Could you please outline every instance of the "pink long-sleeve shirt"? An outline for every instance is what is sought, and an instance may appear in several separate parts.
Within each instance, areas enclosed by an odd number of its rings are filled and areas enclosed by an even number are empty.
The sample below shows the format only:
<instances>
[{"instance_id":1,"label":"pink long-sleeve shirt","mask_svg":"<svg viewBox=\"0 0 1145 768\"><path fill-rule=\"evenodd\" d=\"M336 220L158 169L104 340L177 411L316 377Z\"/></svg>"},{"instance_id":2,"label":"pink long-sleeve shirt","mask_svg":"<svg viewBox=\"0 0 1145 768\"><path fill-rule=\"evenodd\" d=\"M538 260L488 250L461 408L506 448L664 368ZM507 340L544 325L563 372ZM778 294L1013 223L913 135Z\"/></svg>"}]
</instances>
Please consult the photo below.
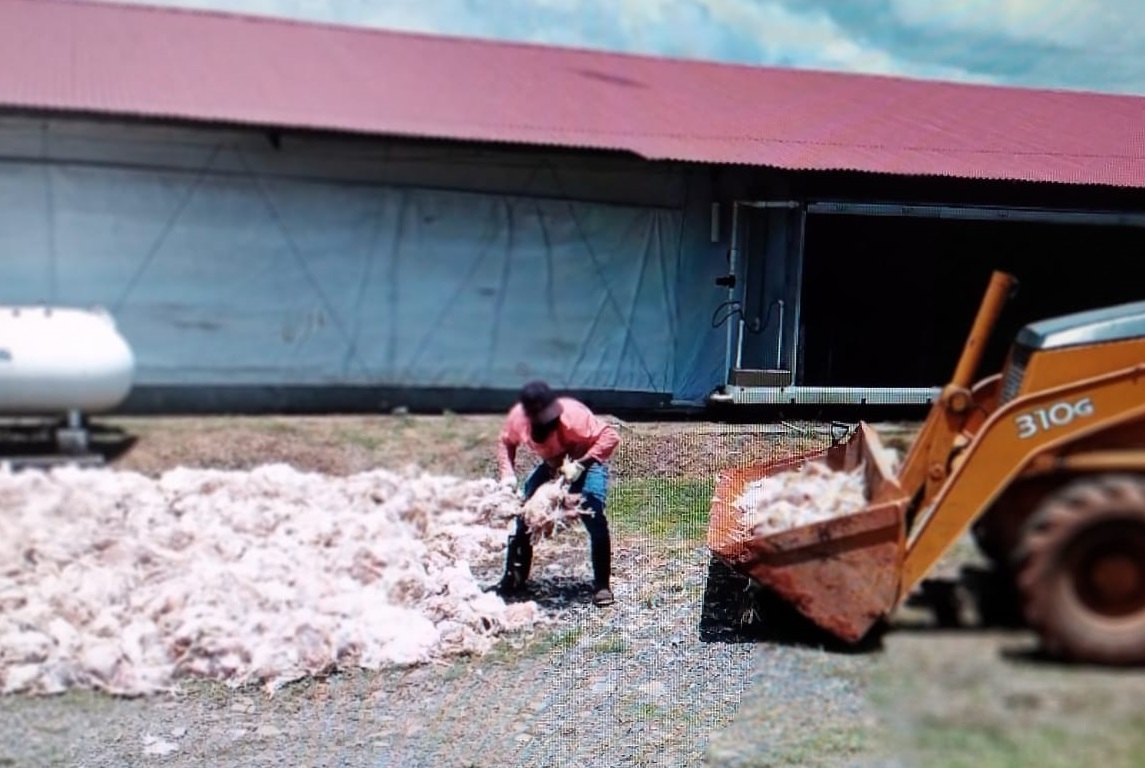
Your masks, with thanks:
<instances>
[{"instance_id":1,"label":"pink long-sleeve shirt","mask_svg":"<svg viewBox=\"0 0 1145 768\"><path fill-rule=\"evenodd\" d=\"M573 460L588 458L601 462L608 460L620 442L618 433L613 427L598 417L584 404L572 398L558 398L563 408L558 425L543 443L538 444L531 439L529 420L519 402L510 409L501 431L498 446L498 461L501 477L514 475L517 449L522 445L526 445L551 466L557 467L566 455Z\"/></svg>"}]
</instances>

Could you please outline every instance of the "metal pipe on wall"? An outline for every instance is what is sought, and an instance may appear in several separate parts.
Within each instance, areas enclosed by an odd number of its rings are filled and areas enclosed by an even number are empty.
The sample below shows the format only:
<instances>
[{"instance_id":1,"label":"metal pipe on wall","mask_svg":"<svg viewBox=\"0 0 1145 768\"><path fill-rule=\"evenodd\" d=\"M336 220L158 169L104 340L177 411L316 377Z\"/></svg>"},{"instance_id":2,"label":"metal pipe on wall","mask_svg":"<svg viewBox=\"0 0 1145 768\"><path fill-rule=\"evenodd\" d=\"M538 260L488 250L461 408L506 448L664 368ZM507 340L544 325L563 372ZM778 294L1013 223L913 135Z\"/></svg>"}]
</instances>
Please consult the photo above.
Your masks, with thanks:
<instances>
[{"instance_id":1,"label":"metal pipe on wall","mask_svg":"<svg viewBox=\"0 0 1145 768\"><path fill-rule=\"evenodd\" d=\"M1006 221L1042 223L1145 227L1145 214L1139 211L1117 211L1099 210L1091 211L998 206L879 203L873 203L822 200L807 203L807 213L816 214L931 218L954 220Z\"/></svg>"},{"instance_id":2,"label":"metal pipe on wall","mask_svg":"<svg viewBox=\"0 0 1145 768\"><path fill-rule=\"evenodd\" d=\"M742 369L742 357L744 338L744 329L745 323L741 315L738 325L738 332L737 347L735 365L736 369Z\"/></svg>"},{"instance_id":3,"label":"metal pipe on wall","mask_svg":"<svg viewBox=\"0 0 1145 768\"><path fill-rule=\"evenodd\" d=\"M739 231L738 223L740 205L739 201L733 201L732 208L732 217L729 250L729 274L734 280L737 273L738 265ZM733 323L727 322L724 376L724 386L730 385L730 374L732 363L732 353L733 343L732 339ZM729 308L735 297L735 283L728 285L727 298Z\"/></svg>"},{"instance_id":4,"label":"metal pipe on wall","mask_svg":"<svg viewBox=\"0 0 1145 768\"><path fill-rule=\"evenodd\" d=\"M791 373L791 383L795 385L799 384L801 373L800 358L803 353L801 325L802 320L801 315L803 295L803 277L807 211L804 209L799 211L798 256L794 264L795 274L794 281L793 332L792 357L789 369Z\"/></svg>"},{"instance_id":5,"label":"metal pipe on wall","mask_svg":"<svg viewBox=\"0 0 1145 768\"><path fill-rule=\"evenodd\" d=\"M783 368L782 361L783 335L785 331L784 320L784 315L785 303L783 299L777 300L778 308L777 347L775 369L780 370Z\"/></svg>"},{"instance_id":6,"label":"metal pipe on wall","mask_svg":"<svg viewBox=\"0 0 1145 768\"><path fill-rule=\"evenodd\" d=\"M801 203L794 201L741 201L740 204L749 207L761 209L794 209L800 207Z\"/></svg>"},{"instance_id":7,"label":"metal pipe on wall","mask_svg":"<svg viewBox=\"0 0 1145 768\"><path fill-rule=\"evenodd\" d=\"M747 387L731 386L724 392L710 394L707 401L720 404L756 406L763 405L883 405L900 406L933 404L941 394L941 387L867 387L831 386Z\"/></svg>"}]
</instances>

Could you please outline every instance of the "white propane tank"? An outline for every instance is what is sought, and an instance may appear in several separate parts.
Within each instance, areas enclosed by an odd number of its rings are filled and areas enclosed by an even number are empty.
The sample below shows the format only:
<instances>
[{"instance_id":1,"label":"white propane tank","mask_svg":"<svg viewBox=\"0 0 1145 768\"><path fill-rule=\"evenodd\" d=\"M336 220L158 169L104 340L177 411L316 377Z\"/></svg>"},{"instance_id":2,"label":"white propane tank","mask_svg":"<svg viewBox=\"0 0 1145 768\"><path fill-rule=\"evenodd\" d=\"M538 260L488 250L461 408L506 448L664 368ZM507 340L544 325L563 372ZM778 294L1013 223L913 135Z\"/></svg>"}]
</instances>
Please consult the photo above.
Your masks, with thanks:
<instances>
[{"instance_id":1,"label":"white propane tank","mask_svg":"<svg viewBox=\"0 0 1145 768\"><path fill-rule=\"evenodd\" d=\"M85 309L65 307L0 305L0 415L19 416L56 414L71 411L93 413L111 410L124 400L132 388L135 370L134 354L118 330L111 315L101 308Z\"/></svg>"}]
</instances>

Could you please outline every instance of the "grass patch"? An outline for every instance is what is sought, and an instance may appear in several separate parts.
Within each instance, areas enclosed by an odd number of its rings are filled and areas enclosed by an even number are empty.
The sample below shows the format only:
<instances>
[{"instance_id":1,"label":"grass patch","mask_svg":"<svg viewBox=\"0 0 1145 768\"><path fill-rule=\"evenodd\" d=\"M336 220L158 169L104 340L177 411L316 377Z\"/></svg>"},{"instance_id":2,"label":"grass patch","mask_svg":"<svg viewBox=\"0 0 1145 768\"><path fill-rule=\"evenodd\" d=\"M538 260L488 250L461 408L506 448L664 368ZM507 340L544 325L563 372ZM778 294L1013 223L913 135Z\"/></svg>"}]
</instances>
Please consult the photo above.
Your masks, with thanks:
<instances>
[{"instance_id":1,"label":"grass patch","mask_svg":"<svg viewBox=\"0 0 1145 768\"><path fill-rule=\"evenodd\" d=\"M298 425L289 421L288 420L266 420L255 422L255 428L259 431L270 434L286 436L301 435L301 430Z\"/></svg>"},{"instance_id":2,"label":"grass patch","mask_svg":"<svg viewBox=\"0 0 1145 768\"><path fill-rule=\"evenodd\" d=\"M525 649L521 647L515 647L503 637L499 642L495 643L491 650L484 654L472 658L471 662L486 668L510 665L517 663Z\"/></svg>"},{"instance_id":3,"label":"grass patch","mask_svg":"<svg viewBox=\"0 0 1145 768\"><path fill-rule=\"evenodd\" d=\"M766 739L754 742L750 736L745 736L747 742L720 749L708 759L711 765L728 766L733 765L737 768L836 768L859 756L876 756L870 750L874 746L872 736L863 727L843 725L837 722L829 722L794 736L770 742ZM926 763L927 768L933 764Z\"/></svg>"},{"instance_id":4,"label":"grass patch","mask_svg":"<svg viewBox=\"0 0 1145 768\"><path fill-rule=\"evenodd\" d=\"M690 544L702 542L706 535L711 501L714 490L714 479L672 479L627 480L616 483L610 489L608 512L611 527L621 535L651 537L659 541L673 541Z\"/></svg>"},{"instance_id":5,"label":"grass patch","mask_svg":"<svg viewBox=\"0 0 1145 768\"><path fill-rule=\"evenodd\" d=\"M627 652L629 647L622 637L614 634L594 643L590 648L592 653L608 654L609 653L623 653Z\"/></svg>"},{"instance_id":6,"label":"grass patch","mask_svg":"<svg viewBox=\"0 0 1145 768\"><path fill-rule=\"evenodd\" d=\"M1043 768L1069 768L1085 765L1099 765L1103 768L1145 768L1145 717L1082 730L1047 724L1022 724L1004 721L971 723L946 720L928 719L918 724L911 734L913 754L918 755L926 765L938 768L1023 768L1028 765Z\"/></svg>"},{"instance_id":7,"label":"grass patch","mask_svg":"<svg viewBox=\"0 0 1145 768\"><path fill-rule=\"evenodd\" d=\"M656 705L651 703L640 703L634 707L632 711L633 715L637 721L657 721L662 722L667 719L668 713L664 710Z\"/></svg>"},{"instance_id":8,"label":"grass patch","mask_svg":"<svg viewBox=\"0 0 1145 768\"><path fill-rule=\"evenodd\" d=\"M554 631L546 634L526 646L528 653L533 656L540 656L555 652L564 652L574 647L582 636L583 630L577 627L573 627L562 631Z\"/></svg>"},{"instance_id":9,"label":"grass patch","mask_svg":"<svg viewBox=\"0 0 1145 768\"><path fill-rule=\"evenodd\" d=\"M502 637L487 654L473 657L470 661L487 668L497 666L512 666L526 658L538 658L553 654L559 654L567 652L577 645L584 633L584 629L580 627L572 627L567 629L546 631L522 640L515 640L510 637Z\"/></svg>"},{"instance_id":10,"label":"grass patch","mask_svg":"<svg viewBox=\"0 0 1145 768\"><path fill-rule=\"evenodd\" d=\"M898 647L872 669L866 688L869 703L883 721L881 751L903 758L907 764L939 768L993 768L1093 766L1104 768L1145 768L1145 716L1139 708L1142 680L1135 675L1080 668L1043 667L982 659L979 654L988 647L991 654L1000 654L992 641L952 640L923 647L923 637L909 642L898 641Z\"/></svg>"},{"instance_id":11,"label":"grass patch","mask_svg":"<svg viewBox=\"0 0 1145 768\"><path fill-rule=\"evenodd\" d=\"M810 733L804 738L792 744L780 747L773 753L769 755L766 762L759 765L778 766L833 766L839 763L840 758L852 757L863 753L869 746L868 734L860 727L844 727L842 728L827 728Z\"/></svg>"},{"instance_id":12,"label":"grass patch","mask_svg":"<svg viewBox=\"0 0 1145 768\"><path fill-rule=\"evenodd\" d=\"M362 429L352 428L342 428L335 431L334 436L336 440L341 442L359 447L369 451L375 451L382 447L385 443L385 439L378 435Z\"/></svg>"},{"instance_id":13,"label":"grass patch","mask_svg":"<svg viewBox=\"0 0 1145 768\"><path fill-rule=\"evenodd\" d=\"M444 669L441 675L442 682L453 682L468 676L470 671L469 664L463 660L454 663Z\"/></svg>"}]
</instances>

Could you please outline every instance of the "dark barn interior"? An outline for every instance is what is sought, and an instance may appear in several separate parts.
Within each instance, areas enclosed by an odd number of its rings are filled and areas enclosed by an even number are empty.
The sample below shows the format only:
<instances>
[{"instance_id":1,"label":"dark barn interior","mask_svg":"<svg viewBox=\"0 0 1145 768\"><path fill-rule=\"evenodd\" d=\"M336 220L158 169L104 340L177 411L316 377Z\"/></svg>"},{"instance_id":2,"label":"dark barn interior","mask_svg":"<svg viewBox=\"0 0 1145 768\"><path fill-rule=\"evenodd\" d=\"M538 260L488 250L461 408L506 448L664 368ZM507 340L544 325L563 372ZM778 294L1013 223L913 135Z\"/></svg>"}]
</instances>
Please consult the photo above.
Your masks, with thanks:
<instances>
[{"instance_id":1,"label":"dark barn interior","mask_svg":"<svg viewBox=\"0 0 1145 768\"><path fill-rule=\"evenodd\" d=\"M906 387L940 385L950 378L992 270L1005 270L1018 277L1019 289L1006 308L985 355L980 376L999 370L1009 345L1019 328L1027 322L1063 313L1145 299L1145 229L1130 226L958 220L930 218L824 214L807 216L803 286L803 385Z\"/></svg>"}]
</instances>

